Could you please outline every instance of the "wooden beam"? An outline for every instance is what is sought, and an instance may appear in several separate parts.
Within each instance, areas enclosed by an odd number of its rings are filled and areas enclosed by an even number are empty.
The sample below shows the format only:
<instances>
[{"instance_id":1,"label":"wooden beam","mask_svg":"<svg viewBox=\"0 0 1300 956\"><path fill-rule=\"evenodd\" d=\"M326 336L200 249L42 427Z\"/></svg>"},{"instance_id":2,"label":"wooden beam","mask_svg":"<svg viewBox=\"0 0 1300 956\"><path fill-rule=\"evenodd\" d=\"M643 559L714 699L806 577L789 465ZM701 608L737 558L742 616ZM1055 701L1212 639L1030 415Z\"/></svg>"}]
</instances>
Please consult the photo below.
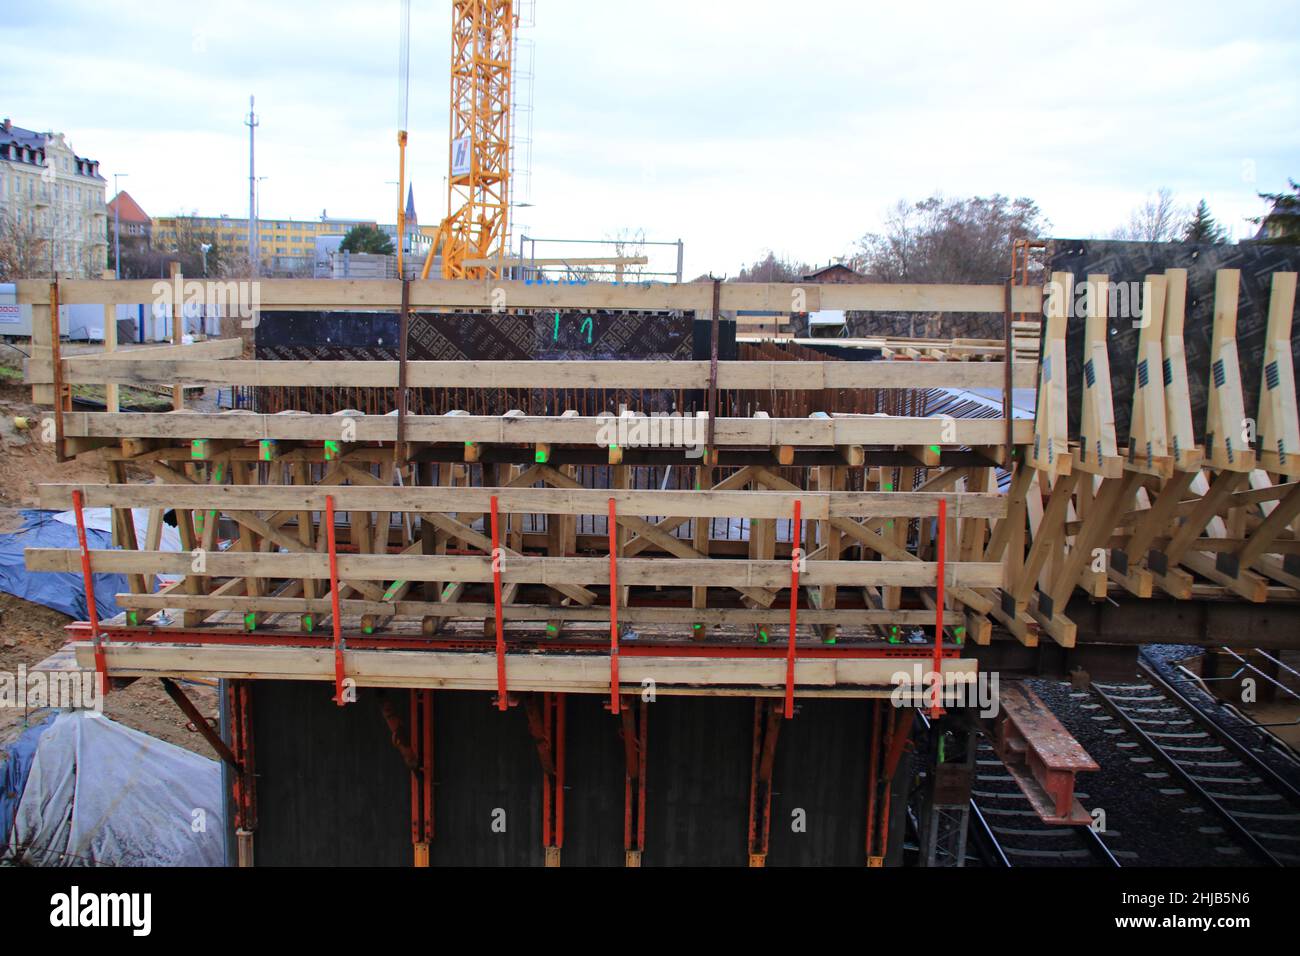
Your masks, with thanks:
<instances>
[{"instance_id":1,"label":"wooden beam","mask_svg":"<svg viewBox=\"0 0 1300 956\"><path fill-rule=\"evenodd\" d=\"M898 445L920 443L959 447L998 443L1005 438L1005 422L994 419L960 419L947 424L951 432L945 436L945 423L939 419L878 416L835 416L827 420L804 418L779 419L721 418L715 421L715 445L729 447L768 447L776 445L831 449L841 445ZM75 437L210 439L337 441L340 432L339 417L332 415L276 415L171 413L166 415L68 412L65 417L65 434ZM600 445L610 420L602 417L519 417L462 415L458 416L408 416L405 426L407 442L503 444L531 444L548 441L557 444ZM396 441L397 424L395 416L354 416L356 442ZM1019 419L1012 424L1016 443L1028 443L1034 423Z\"/></svg>"}]
</instances>

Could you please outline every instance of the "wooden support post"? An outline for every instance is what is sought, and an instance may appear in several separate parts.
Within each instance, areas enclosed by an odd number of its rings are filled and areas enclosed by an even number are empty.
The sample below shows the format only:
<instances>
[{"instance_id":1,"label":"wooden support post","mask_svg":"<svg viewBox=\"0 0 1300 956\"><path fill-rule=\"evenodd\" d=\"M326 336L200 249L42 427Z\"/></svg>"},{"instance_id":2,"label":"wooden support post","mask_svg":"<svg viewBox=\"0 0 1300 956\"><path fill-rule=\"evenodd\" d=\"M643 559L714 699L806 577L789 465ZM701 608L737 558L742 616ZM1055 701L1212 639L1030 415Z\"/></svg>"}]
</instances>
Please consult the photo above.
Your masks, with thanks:
<instances>
[{"instance_id":1,"label":"wooden support post","mask_svg":"<svg viewBox=\"0 0 1300 956\"><path fill-rule=\"evenodd\" d=\"M1208 462L1213 469L1250 472L1255 466L1255 451L1250 447L1251 431L1246 416L1236 338L1240 282L1240 270L1217 270L1205 437Z\"/></svg>"},{"instance_id":2,"label":"wooden support post","mask_svg":"<svg viewBox=\"0 0 1300 956\"><path fill-rule=\"evenodd\" d=\"M1300 419L1297 412L1297 397L1291 334L1298 276L1294 271L1273 273L1273 280L1263 364L1258 419L1259 466L1269 473L1300 477Z\"/></svg>"},{"instance_id":3,"label":"wooden support post","mask_svg":"<svg viewBox=\"0 0 1300 956\"><path fill-rule=\"evenodd\" d=\"M1123 460L1118 451L1108 353L1108 315L1109 281L1107 274L1088 275L1086 286L1087 313L1084 339L1083 386L1079 433L1079 444L1074 463L1075 467L1093 474L1116 477L1123 472Z\"/></svg>"},{"instance_id":4,"label":"wooden support post","mask_svg":"<svg viewBox=\"0 0 1300 956\"><path fill-rule=\"evenodd\" d=\"M1012 589L1012 594L1019 610L1023 610L1047 562L1064 544L1064 521L1069 503L1079 476L1073 472L1059 476L1052 487L1050 497L1039 526L1034 535L1022 574ZM1040 480L1045 476L1040 471Z\"/></svg>"},{"instance_id":5,"label":"wooden support post","mask_svg":"<svg viewBox=\"0 0 1300 956\"><path fill-rule=\"evenodd\" d=\"M1166 435L1174 467L1179 470L1199 469L1203 457L1201 449L1195 445L1184 341L1187 271L1183 269L1168 269L1166 273L1166 311L1162 334L1162 366L1166 419Z\"/></svg>"},{"instance_id":6,"label":"wooden support post","mask_svg":"<svg viewBox=\"0 0 1300 956\"><path fill-rule=\"evenodd\" d=\"M171 341L173 346L180 346L183 341L184 317L184 280L179 262L172 261L170 265L170 278L173 295L172 304ZM175 383L172 387L173 409L177 411L184 411L184 387Z\"/></svg>"},{"instance_id":7,"label":"wooden support post","mask_svg":"<svg viewBox=\"0 0 1300 956\"><path fill-rule=\"evenodd\" d=\"M704 517L694 517L693 522L692 546L695 551L705 557L710 557L712 519ZM713 483L713 469L702 462L695 467L695 488L696 492L711 488ZM706 583L692 587L692 609L703 609L708 607L708 587ZM708 636L702 622L696 622L693 626L694 636L697 640Z\"/></svg>"},{"instance_id":8,"label":"wooden support post","mask_svg":"<svg viewBox=\"0 0 1300 956\"><path fill-rule=\"evenodd\" d=\"M1151 275L1146 277L1144 286L1142 323L1139 338L1135 385L1129 431L1128 460L1130 466L1167 478L1172 472L1174 463L1168 452L1166 429L1165 391L1163 385L1163 357L1161 347L1165 308L1166 280L1164 276Z\"/></svg>"},{"instance_id":9,"label":"wooden support post","mask_svg":"<svg viewBox=\"0 0 1300 956\"><path fill-rule=\"evenodd\" d=\"M1066 350L1065 337L1070 305L1073 300L1073 273L1057 272L1051 276L1038 389L1037 409L1032 452L1030 461L1033 467L1054 476L1069 473L1072 464L1068 440L1068 398L1066 374Z\"/></svg>"},{"instance_id":10,"label":"wooden support post","mask_svg":"<svg viewBox=\"0 0 1300 956\"><path fill-rule=\"evenodd\" d=\"M116 352L118 345L118 333L116 313L116 306L111 304L105 304L103 308L104 338L104 353L109 354ZM110 413L115 413L120 410L119 397L119 386L115 383L107 383L105 387L105 410Z\"/></svg>"}]
</instances>

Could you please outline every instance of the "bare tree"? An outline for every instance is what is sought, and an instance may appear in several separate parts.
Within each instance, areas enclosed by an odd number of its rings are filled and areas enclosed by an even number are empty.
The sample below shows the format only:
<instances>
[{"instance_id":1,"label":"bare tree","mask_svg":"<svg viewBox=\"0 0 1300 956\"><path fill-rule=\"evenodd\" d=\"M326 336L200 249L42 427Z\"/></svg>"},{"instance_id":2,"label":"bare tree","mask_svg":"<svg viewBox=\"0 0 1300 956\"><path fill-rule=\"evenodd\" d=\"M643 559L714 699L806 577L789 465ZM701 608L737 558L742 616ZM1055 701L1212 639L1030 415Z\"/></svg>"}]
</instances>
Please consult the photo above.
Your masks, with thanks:
<instances>
[{"instance_id":1,"label":"bare tree","mask_svg":"<svg viewBox=\"0 0 1300 956\"><path fill-rule=\"evenodd\" d=\"M1040 236L1050 225L1034 201L1024 197L1013 199L996 194L990 197L973 197L966 199L947 199L939 195L914 203L901 201L889 212L883 232L865 234L851 263L856 270L884 282L991 282L1007 278L1012 240Z\"/></svg>"},{"instance_id":2,"label":"bare tree","mask_svg":"<svg viewBox=\"0 0 1300 956\"><path fill-rule=\"evenodd\" d=\"M0 281L49 277L51 273L50 242L48 237L40 234L33 221L24 215L22 209L12 208L8 210L0 210Z\"/></svg>"},{"instance_id":3,"label":"bare tree","mask_svg":"<svg viewBox=\"0 0 1300 956\"><path fill-rule=\"evenodd\" d=\"M607 235L607 240L613 244L615 257L638 257L645 254L645 233L643 228L634 229L623 228L613 237ZM646 267L641 265L627 265L622 268L622 274L624 278L640 276L646 271Z\"/></svg>"},{"instance_id":4,"label":"bare tree","mask_svg":"<svg viewBox=\"0 0 1300 956\"><path fill-rule=\"evenodd\" d=\"M997 194L990 197L946 198L938 194L918 202L899 201L889 212L883 232L864 235L851 262L855 270L881 282L972 283L1004 281L1009 273L1013 239L1040 237L1050 226L1035 202L1025 197L1013 199ZM878 313L868 314L850 313L848 317L852 334L923 335L934 337L1001 337L1002 317L956 314Z\"/></svg>"},{"instance_id":5,"label":"bare tree","mask_svg":"<svg viewBox=\"0 0 1300 956\"><path fill-rule=\"evenodd\" d=\"M1112 238L1120 240L1148 242L1172 242L1181 240L1191 217L1191 211L1176 203L1173 192L1166 187L1162 187L1153 194L1149 195L1143 203L1132 211L1128 224L1113 231Z\"/></svg>"},{"instance_id":6,"label":"bare tree","mask_svg":"<svg viewBox=\"0 0 1300 956\"><path fill-rule=\"evenodd\" d=\"M734 281L741 282L787 283L801 281L803 276L811 272L811 267L806 263L777 257L773 251L768 250L765 256L749 266L742 267Z\"/></svg>"}]
</instances>

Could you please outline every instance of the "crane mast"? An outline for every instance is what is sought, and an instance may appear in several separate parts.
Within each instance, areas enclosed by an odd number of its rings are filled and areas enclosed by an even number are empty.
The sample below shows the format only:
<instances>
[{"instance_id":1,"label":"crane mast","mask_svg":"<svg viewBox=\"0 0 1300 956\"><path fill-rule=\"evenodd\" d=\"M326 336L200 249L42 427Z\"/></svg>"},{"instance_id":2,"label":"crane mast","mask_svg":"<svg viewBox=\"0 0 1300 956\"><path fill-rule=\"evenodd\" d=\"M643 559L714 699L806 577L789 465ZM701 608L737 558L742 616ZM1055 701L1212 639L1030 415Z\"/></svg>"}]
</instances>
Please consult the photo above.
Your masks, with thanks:
<instances>
[{"instance_id":1,"label":"crane mast","mask_svg":"<svg viewBox=\"0 0 1300 956\"><path fill-rule=\"evenodd\" d=\"M475 278L500 277L503 267L484 260L503 260L507 252L510 210L511 123L514 39L517 22L514 0L453 0L448 196L448 211L424 265L423 276L427 279L435 254L441 248L443 278Z\"/></svg>"}]
</instances>

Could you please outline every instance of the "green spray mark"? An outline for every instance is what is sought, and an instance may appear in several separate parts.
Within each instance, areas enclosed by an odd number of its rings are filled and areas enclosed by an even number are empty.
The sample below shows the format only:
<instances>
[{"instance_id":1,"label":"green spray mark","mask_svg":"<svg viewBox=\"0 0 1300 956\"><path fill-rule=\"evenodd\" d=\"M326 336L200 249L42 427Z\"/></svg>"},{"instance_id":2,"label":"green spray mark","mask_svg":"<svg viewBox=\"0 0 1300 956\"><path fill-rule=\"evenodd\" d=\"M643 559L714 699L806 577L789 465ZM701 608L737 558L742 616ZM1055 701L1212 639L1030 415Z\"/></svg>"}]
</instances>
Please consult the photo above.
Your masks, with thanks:
<instances>
[{"instance_id":1,"label":"green spray mark","mask_svg":"<svg viewBox=\"0 0 1300 956\"><path fill-rule=\"evenodd\" d=\"M548 459L549 453L546 449L537 449L535 452L535 463L546 463Z\"/></svg>"},{"instance_id":2,"label":"green spray mark","mask_svg":"<svg viewBox=\"0 0 1300 956\"><path fill-rule=\"evenodd\" d=\"M137 611L129 611L127 615L128 624L132 626L138 625L139 621L139 616Z\"/></svg>"},{"instance_id":3,"label":"green spray mark","mask_svg":"<svg viewBox=\"0 0 1300 956\"><path fill-rule=\"evenodd\" d=\"M555 625L551 624L546 624L546 630L548 634L558 634L558 629Z\"/></svg>"},{"instance_id":4,"label":"green spray mark","mask_svg":"<svg viewBox=\"0 0 1300 956\"><path fill-rule=\"evenodd\" d=\"M339 441L329 440L324 441L325 461L331 461L339 457L340 445Z\"/></svg>"},{"instance_id":5,"label":"green spray mark","mask_svg":"<svg viewBox=\"0 0 1300 956\"><path fill-rule=\"evenodd\" d=\"M363 627L363 632L368 635L374 634L374 626L368 625Z\"/></svg>"},{"instance_id":6,"label":"green spray mark","mask_svg":"<svg viewBox=\"0 0 1300 956\"><path fill-rule=\"evenodd\" d=\"M207 447L208 449L208 440L204 439L196 439L192 441L191 452L192 459L199 460L205 460L208 456Z\"/></svg>"},{"instance_id":7,"label":"green spray mark","mask_svg":"<svg viewBox=\"0 0 1300 956\"><path fill-rule=\"evenodd\" d=\"M450 596L451 596L455 589L455 584L451 585L448 585L443 591L441 596L443 601L448 600Z\"/></svg>"},{"instance_id":8,"label":"green spray mark","mask_svg":"<svg viewBox=\"0 0 1300 956\"><path fill-rule=\"evenodd\" d=\"M592 317L586 317L582 323L581 330L585 330L587 338L587 343L588 345L592 344L592 337L594 324Z\"/></svg>"},{"instance_id":9,"label":"green spray mark","mask_svg":"<svg viewBox=\"0 0 1300 956\"><path fill-rule=\"evenodd\" d=\"M314 628L314 621L312 615L305 615L302 620L305 631L309 633L313 632Z\"/></svg>"},{"instance_id":10,"label":"green spray mark","mask_svg":"<svg viewBox=\"0 0 1300 956\"><path fill-rule=\"evenodd\" d=\"M268 462L273 460L275 449L277 444L275 440L264 439L259 441L260 456L261 460Z\"/></svg>"},{"instance_id":11,"label":"green spray mark","mask_svg":"<svg viewBox=\"0 0 1300 956\"><path fill-rule=\"evenodd\" d=\"M384 601L392 601L398 590L407 583L403 581L397 581L384 593Z\"/></svg>"},{"instance_id":12,"label":"green spray mark","mask_svg":"<svg viewBox=\"0 0 1300 956\"><path fill-rule=\"evenodd\" d=\"M256 628L256 612L249 612L244 615L244 624L247 630L252 631Z\"/></svg>"},{"instance_id":13,"label":"green spray mark","mask_svg":"<svg viewBox=\"0 0 1300 956\"><path fill-rule=\"evenodd\" d=\"M554 324L553 341L558 341L560 332L560 321L561 317L559 311L556 311L554 317Z\"/></svg>"},{"instance_id":14,"label":"green spray mark","mask_svg":"<svg viewBox=\"0 0 1300 956\"><path fill-rule=\"evenodd\" d=\"M769 639L767 633L765 629L760 628L759 633L759 639L761 643L767 643Z\"/></svg>"}]
</instances>

